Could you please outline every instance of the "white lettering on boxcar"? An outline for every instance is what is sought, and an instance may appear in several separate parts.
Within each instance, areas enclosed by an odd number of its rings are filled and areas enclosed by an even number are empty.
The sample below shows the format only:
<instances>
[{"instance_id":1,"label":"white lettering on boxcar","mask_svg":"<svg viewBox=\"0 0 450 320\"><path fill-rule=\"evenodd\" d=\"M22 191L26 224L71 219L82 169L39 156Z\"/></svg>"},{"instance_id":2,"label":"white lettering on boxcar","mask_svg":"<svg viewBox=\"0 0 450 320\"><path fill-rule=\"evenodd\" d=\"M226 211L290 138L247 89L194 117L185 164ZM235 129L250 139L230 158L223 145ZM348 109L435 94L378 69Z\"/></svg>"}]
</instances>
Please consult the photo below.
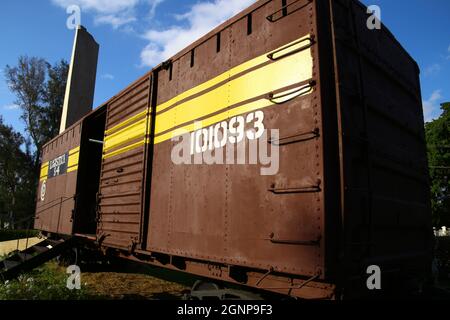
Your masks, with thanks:
<instances>
[{"instance_id":1,"label":"white lettering on boxcar","mask_svg":"<svg viewBox=\"0 0 450 320\"><path fill-rule=\"evenodd\" d=\"M232 118L228 121L223 121L207 128L202 128L191 133L191 142L190 151L191 155L198 153L202 153L206 151L224 147L227 143L238 144L246 137L250 140L254 140L258 139L262 136L265 129L263 122L264 118L264 113L261 111L257 111L248 114L246 117L242 116L237 116ZM253 128L245 130L245 125L252 123L253 121Z\"/></svg>"},{"instance_id":2,"label":"white lettering on boxcar","mask_svg":"<svg viewBox=\"0 0 450 320\"><path fill-rule=\"evenodd\" d=\"M46 180L44 180L41 185L40 196L41 201L44 201L45 200L46 190Z\"/></svg>"},{"instance_id":3,"label":"white lettering on boxcar","mask_svg":"<svg viewBox=\"0 0 450 320\"><path fill-rule=\"evenodd\" d=\"M205 164L209 165L218 164L247 164L254 165L261 164L260 175L273 175L277 173L279 168L279 129L271 129L269 135L269 130L265 128L263 121L264 115L263 111L258 110L250 113L245 116L237 116L233 117L228 121L223 121L208 127L203 127L201 122L194 122L194 131L190 133L179 129L171 141L178 142L172 147L171 158L172 162L177 165L184 164Z\"/></svg>"},{"instance_id":4,"label":"white lettering on boxcar","mask_svg":"<svg viewBox=\"0 0 450 320\"><path fill-rule=\"evenodd\" d=\"M50 161L49 169L54 169L52 168L60 167L62 165L66 163L66 156L65 154L61 156L60 156L55 159Z\"/></svg>"}]
</instances>

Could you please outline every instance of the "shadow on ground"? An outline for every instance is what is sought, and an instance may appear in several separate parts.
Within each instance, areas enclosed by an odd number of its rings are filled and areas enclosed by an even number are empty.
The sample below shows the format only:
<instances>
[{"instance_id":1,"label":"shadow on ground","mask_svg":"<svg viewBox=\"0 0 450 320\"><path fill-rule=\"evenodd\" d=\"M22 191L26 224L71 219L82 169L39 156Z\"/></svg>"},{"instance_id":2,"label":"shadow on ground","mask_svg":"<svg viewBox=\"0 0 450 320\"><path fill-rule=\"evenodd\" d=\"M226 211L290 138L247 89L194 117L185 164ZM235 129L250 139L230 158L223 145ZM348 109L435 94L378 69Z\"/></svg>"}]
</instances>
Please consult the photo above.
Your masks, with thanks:
<instances>
[{"instance_id":1,"label":"shadow on ground","mask_svg":"<svg viewBox=\"0 0 450 320\"><path fill-rule=\"evenodd\" d=\"M144 300L150 299L153 300L177 300L182 298L184 293L188 291L196 279L186 274L174 271L125 260L123 258L106 263L86 264L80 264L81 272L81 281L91 295L103 299Z\"/></svg>"}]
</instances>

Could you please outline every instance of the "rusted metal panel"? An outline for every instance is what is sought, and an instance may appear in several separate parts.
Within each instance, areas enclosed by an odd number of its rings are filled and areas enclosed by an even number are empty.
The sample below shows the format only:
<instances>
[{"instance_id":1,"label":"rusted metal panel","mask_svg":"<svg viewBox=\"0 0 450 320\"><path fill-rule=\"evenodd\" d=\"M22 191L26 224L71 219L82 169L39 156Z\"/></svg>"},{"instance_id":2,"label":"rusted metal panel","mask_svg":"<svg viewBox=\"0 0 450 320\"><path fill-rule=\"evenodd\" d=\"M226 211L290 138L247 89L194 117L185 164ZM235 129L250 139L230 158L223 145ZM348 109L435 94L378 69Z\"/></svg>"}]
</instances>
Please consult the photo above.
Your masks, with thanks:
<instances>
[{"instance_id":1,"label":"rusted metal panel","mask_svg":"<svg viewBox=\"0 0 450 320\"><path fill-rule=\"evenodd\" d=\"M226 167L220 165L206 166L188 165L184 166L174 165L171 160L171 153L175 143L169 140L162 143L155 144L153 164L154 168L150 212L156 212L150 215L148 249L160 251L174 250L178 252L189 252L193 253L218 256L223 251L222 226L225 197L223 190L223 184ZM167 82L171 70L158 72L158 95L157 104L160 105L181 93L229 70L230 44L231 37L230 30L225 29L220 34L220 50L217 50L218 37L213 37L195 50L194 64L191 68L190 54L188 54L173 62L172 73L172 80ZM158 130L158 120L162 112L156 109L156 125ZM211 212L215 212L213 220L207 217ZM172 117L176 122L176 112ZM161 136L156 132L155 139ZM202 234L209 240L204 241ZM224 82L228 81L225 76ZM204 170L209 171L206 175ZM183 246L178 247L181 242ZM195 221L196 225L191 224Z\"/></svg>"},{"instance_id":2,"label":"rusted metal panel","mask_svg":"<svg viewBox=\"0 0 450 320\"><path fill-rule=\"evenodd\" d=\"M85 233L95 234L95 195L98 190L97 182L101 155L98 148L98 142L95 147L89 140L93 138L99 141L103 140L105 107L101 106L91 112L43 147L42 152L42 162L37 202L35 227L40 230L62 234Z\"/></svg>"},{"instance_id":3,"label":"rusted metal panel","mask_svg":"<svg viewBox=\"0 0 450 320\"><path fill-rule=\"evenodd\" d=\"M326 283L319 281L297 277L290 274L286 274L278 275L255 269L243 269L238 278L232 273L232 266L226 264L190 259L183 260L183 268L181 269L175 265L161 262L155 259L148 260L142 255L131 255L119 253L120 257L139 262L145 262L156 266L197 275L201 275L210 279L232 283L239 285L243 285L251 289L257 289L275 292L280 294L293 296L305 299L336 299L335 284Z\"/></svg>"},{"instance_id":4,"label":"rusted metal panel","mask_svg":"<svg viewBox=\"0 0 450 320\"><path fill-rule=\"evenodd\" d=\"M154 145L153 162L152 186L150 200L150 212L146 212L145 214L150 216L150 220L148 228L147 249L151 250L160 249L166 249L170 242L170 238L172 218L172 208L171 201L173 196L172 186L173 188L174 164L169 160L173 144L169 139L166 143ZM179 86L180 60L170 62L167 68L160 69L156 74L158 86L155 93L156 97L156 101L158 105L171 99L180 93ZM156 114L157 119L159 111L154 104L152 108ZM154 211L156 214L149 214ZM155 120L157 125L159 120ZM156 133L154 137L159 137Z\"/></svg>"},{"instance_id":5,"label":"rusted metal panel","mask_svg":"<svg viewBox=\"0 0 450 320\"><path fill-rule=\"evenodd\" d=\"M323 180L322 169L320 107L317 103L317 92L321 89L314 85L313 91L281 104L274 105L267 101L269 107L262 109L264 113L264 126L270 131L274 129L279 130L279 170L274 175L262 176L260 172L261 166L229 165L228 208L229 213L228 238L231 262L244 265L252 265L261 268L282 271L311 276L324 270L323 262L321 258L321 242L324 237L322 225L323 211L321 184ZM283 7L280 2L273 1L251 14L253 24L252 33L248 34L248 16L231 27L234 44L231 57L232 66L278 48L304 37L314 38L315 30L312 12L314 7L310 1L301 1L298 11L292 15L289 9L287 15L271 22L266 18ZM299 75L295 89L304 86L309 81L318 81L312 77L318 61L313 59L316 45L308 40L306 50L312 62L310 73L306 80L300 76L302 69L298 70ZM291 46L273 57L281 59L272 63L278 65L299 47ZM289 75L279 74L270 76L287 77ZM293 64L294 69L303 66ZM303 51L292 55L302 55Z\"/></svg>"},{"instance_id":6,"label":"rusted metal panel","mask_svg":"<svg viewBox=\"0 0 450 320\"><path fill-rule=\"evenodd\" d=\"M388 31L367 35L364 8L353 1L337 1L333 7L328 2L298 1L261 1L184 50L172 59L169 68L158 71L156 123L149 225L148 250L179 256L309 276L320 274L321 279L336 281L341 269L349 268L348 276L358 276L368 260L383 256L395 260L394 254L411 249L420 255L427 249L429 218L422 116L420 105L417 66ZM170 129L177 128L193 132L195 119L203 122L197 129L218 123L207 118L213 114L217 119L229 121L233 118L234 80L244 76L251 60L264 54L279 55L281 61L290 55L288 46L299 44L295 41L308 41L292 55L307 49L312 61L311 77L299 78L299 84L311 86L311 91L285 103L264 106L264 128L280 130L280 168L275 176L260 176L260 166L242 165L174 165L170 159L175 143L169 139ZM252 91L259 85L255 83L240 83L243 91ZM210 107L205 101L220 105L220 100L229 102L223 109ZM281 94L284 89L274 88L264 93ZM421 230L421 237L412 240L415 230ZM216 97L201 99L212 92L217 92ZM258 65L253 65L249 73L258 71ZM339 235L341 230L345 231L343 244ZM418 171L408 173L404 165ZM396 56L393 60L388 58L387 51ZM401 222L402 232L394 229ZM338 111L328 106L337 103ZM346 256L343 264L339 250ZM339 154L342 168L338 168ZM337 86L338 97L333 97ZM241 71L237 76L234 67ZM401 238L404 234L410 243Z\"/></svg>"},{"instance_id":7,"label":"rusted metal panel","mask_svg":"<svg viewBox=\"0 0 450 320\"><path fill-rule=\"evenodd\" d=\"M43 147L42 154L41 176L38 187L35 223L35 228L40 230L62 234L71 234L73 222L72 215L75 208L76 196L79 150L82 126L82 121L79 121Z\"/></svg>"},{"instance_id":8,"label":"rusted metal panel","mask_svg":"<svg viewBox=\"0 0 450 320\"><path fill-rule=\"evenodd\" d=\"M143 195L145 160L145 153L149 135L149 103L150 81L149 76L145 76L112 100L108 102L103 153L98 201L99 208L97 234L104 240L104 244L128 249L137 246L141 239L141 225L143 202Z\"/></svg>"},{"instance_id":9,"label":"rusted metal panel","mask_svg":"<svg viewBox=\"0 0 450 320\"><path fill-rule=\"evenodd\" d=\"M379 264L384 271L397 270L404 275L413 269L421 270L417 273L425 278L430 260L431 231L426 154L418 69L414 60L409 56L385 27L380 30L369 30L365 25L366 18L365 7L354 1L332 1L332 9L334 22L336 70L340 86L338 87L340 120L342 134L341 151L342 180L344 189L343 208L345 224L345 238L346 272L354 274L360 272L371 263ZM411 256L410 260L402 258L406 253Z\"/></svg>"},{"instance_id":10,"label":"rusted metal panel","mask_svg":"<svg viewBox=\"0 0 450 320\"><path fill-rule=\"evenodd\" d=\"M172 63L168 70L159 71L155 140L148 243L149 250L246 266L311 275L323 270L322 250L319 240L324 238L322 224L323 207L319 181L323 180L321 169L320 112L315 88L310 88L305 95L279 105L272 102L266 96L275 90L277 94L283 93L287 84L291 89L311 85L314 62L306 66L308 78L301 69L291 82L285 84L285 74L272 74L273 70L287 71L283 66L286 60L305 56L307 62L314 60L313 42L314 26L311 13L313 6L309 1L304 1L293 18L290 12L285 17L272 22L266 18L281 7L281 3L273 1L243 15L232 24L220 31L220 51L217 47L217 37L211 37ZM221 117L220 121L228 121L239 115L246 117L254 111L245 99L250 99L264 108L264 126L268 129L280 129L280 138L295 137L290 143L281 142L280 169L275 176L261 176L261 165L204 164L176 165L171 162L171 152L177 143L164 136L171 128L185 128L196 121L202 121L202 128L218 123L209 119L215 115ZM265 74L281 81L274 81L274 86L260 92L256 83L250 83ZM276 34L279 28L287 28L282 37ZM276 49L273 61L265 56ZM304 187L313 188L313 192L304 192ZM206 101L220 106L202 105ZM250 92L240 94L239 87ZM301 45L296 41L306 37ZM301 189L294 192L283 189ZM239 107L247 111L237 112ZM187 91L181 98L176 96ZM201 108L212 110L202 112Z\"/></svg>"}]
</instances>

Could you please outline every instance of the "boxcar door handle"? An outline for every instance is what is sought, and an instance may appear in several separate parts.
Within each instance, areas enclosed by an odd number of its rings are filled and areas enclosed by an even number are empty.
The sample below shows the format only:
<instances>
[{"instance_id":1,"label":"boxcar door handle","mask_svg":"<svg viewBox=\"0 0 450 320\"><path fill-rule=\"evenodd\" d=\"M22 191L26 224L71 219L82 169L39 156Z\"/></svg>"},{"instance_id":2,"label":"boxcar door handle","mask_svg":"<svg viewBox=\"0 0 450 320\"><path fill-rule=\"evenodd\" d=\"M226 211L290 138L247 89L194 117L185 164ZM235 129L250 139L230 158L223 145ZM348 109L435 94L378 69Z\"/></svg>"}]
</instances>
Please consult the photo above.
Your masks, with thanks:
<instances>
[{"instance_id":1,"label":"boxcar door handle","mask_svg":"<svg viewBox=\"0 0 450 320\"><path fill-rule=\"evenodd\" d=\"M274 237L276 236L272 233L271 233L268 240L272 243L276 244L280 244L299 245L311 245L309 246L319 245L321 238L319 235L317 238L318 239L310 240L299 240L283 239L279 239Z\"/></svg>"},{"instance_id":2,"label":"boxcar door handle","mask_svg":"<svg viewBox=\"0 0 450 320\"><path fill-rule=\"evenodd\" d=\"M268 54L267 56L270 60L275 61L279 60L291 55L302 51L310 47L314 44L314 36L310 36L310 37L299 40L289 44Z\"/></svg>"},{"instance_id":3,"label":"boxcar door handle","mask_svg":"<svg viewBox=\"0 0 450 320\"><path fill-rule=\"evenodd\" d=\"M272 144L278 146L285 145L297 142L307 141L316 138L320 137L320 131L318 127L313 130L296 134L283 137L281 137L278 139L269 139L267 143Z\"/></svg>"},{"instance_id":4,"label":"boxcar door handle","mask_svg":"<svg viewBox=\"0 0 450 320\"><path fill-rule=\"evenodd\" d=\"M310 193L322 191L321 190L319 186L304 186L302 187L282 188L270 188L267 190L275 194L281 194L300 193Z\"/></svg>"},{"instance_id":5,"label":"boxcar door handle","mask_svg":"<svg viewBox=\"0 0 450 320\"><path fill-rule=\"evenodd\" d=\"M300 186L288 187L277 187L274 182L267 191L269 191L275 194L280 194L301 193L308 193L317 192L321 191L320 184L321 186L321 180L319 178L315 183L315 184Z\"/></svg>"},{"instance_id":6,"label":"boxcar door handle","mask_svg":"<svg viewBox=\"0 0 450 320\"><path fill-rule=\"evenodd\" d=\"M292 89L287 90L281 93L276 93L272 92L268 94L267 99L271 102L278 105L281 104L294 100L294 99L311 91L311 89L315 86L316 82L315 80L311 80L308 84L300 86L300 87Z\"/></svg>"}]
</instances>

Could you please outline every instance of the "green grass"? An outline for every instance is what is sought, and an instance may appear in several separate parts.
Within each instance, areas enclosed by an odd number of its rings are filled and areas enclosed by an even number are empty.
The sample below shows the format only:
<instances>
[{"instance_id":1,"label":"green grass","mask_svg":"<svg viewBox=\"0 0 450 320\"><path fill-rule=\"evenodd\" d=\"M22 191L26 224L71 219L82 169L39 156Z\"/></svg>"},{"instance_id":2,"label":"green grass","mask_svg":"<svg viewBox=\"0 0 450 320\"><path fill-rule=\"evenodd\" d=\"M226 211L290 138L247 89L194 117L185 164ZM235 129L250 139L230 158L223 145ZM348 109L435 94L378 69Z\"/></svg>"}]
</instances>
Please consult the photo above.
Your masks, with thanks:
<instances>
[{"instance_id":1,"label":"green grass","mask_svg":"<svg viewBox=\"0 0 450 320\"><path fill-rule=\"evenodd\" d=\"M116 266L112 265L96 265L89 267L85 265L81 267L81 290L70 290L66 288L66 284L69 274L66 273L66 268L58 266L55 261L51 261L29 273L21 275L18 279L12 280L5 283L0 281L0 300L107 300L140 299L162 299L166 300L181 299L183 291L188 289L188 287L139 272L133 268L128 269L127 265Z\"/></svg>"},{"instance_id":2,"label":"green grass","mask_svg":"<svg viewBox=\"0 0 450 320\"><path fill-rule=\"evenodd\" d=\"M16 230L2 229L4 230L0 230L0 242L5 241L14 240L29 237L36 237L39 233L39 231L35 230Z\"/></svg>"},{"instance_id":3,"label":"green grass","mask_svg":"<svg viewBox=\"0 0 450 320\"><path fill-rule=\"evenodd\" d=\"M93 297L89 296L86 289L81 285L81 290L69 290L66 286L66 282L68 278L69 274L66 274L64 268L60 267L54 262L50 262L36 269L29 273L21 275L18 279L8 281L0 283L0 300L73 300L92 299Z\"/></svg>"}]
</instances>

